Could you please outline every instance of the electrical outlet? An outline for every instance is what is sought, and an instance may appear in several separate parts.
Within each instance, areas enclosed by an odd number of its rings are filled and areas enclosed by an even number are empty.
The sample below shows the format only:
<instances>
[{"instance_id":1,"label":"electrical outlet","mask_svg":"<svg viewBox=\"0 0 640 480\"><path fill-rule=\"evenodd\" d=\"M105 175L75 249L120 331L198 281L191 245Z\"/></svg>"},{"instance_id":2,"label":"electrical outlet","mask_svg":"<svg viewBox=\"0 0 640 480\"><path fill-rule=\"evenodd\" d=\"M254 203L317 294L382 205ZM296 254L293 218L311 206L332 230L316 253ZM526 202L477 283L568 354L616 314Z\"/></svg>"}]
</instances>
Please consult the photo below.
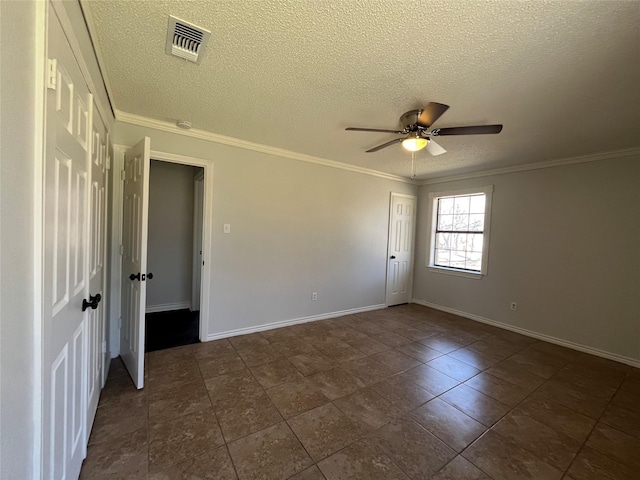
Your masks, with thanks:
<instances>
[{"instance_id":1,"label":"electrical outlet","mask_svg":"<svg viewBox=\"0 0 640 480\"><path fill-rule=\"evenodd\" d=\"M515 302L511 302L510 307L510 308L512 311L516 311L517 309L517 303Z\"/></svg>"},{"instance_id":2,"label":"electrical outlet","mask_svg":"<svg viewBox=\"0 0 640 480\"><path fill-rule=\"evenodd\" d=\"M311 298L312 301L316 301L318 298L317 292L313 292Z\"/></svg>"}]
</instances>

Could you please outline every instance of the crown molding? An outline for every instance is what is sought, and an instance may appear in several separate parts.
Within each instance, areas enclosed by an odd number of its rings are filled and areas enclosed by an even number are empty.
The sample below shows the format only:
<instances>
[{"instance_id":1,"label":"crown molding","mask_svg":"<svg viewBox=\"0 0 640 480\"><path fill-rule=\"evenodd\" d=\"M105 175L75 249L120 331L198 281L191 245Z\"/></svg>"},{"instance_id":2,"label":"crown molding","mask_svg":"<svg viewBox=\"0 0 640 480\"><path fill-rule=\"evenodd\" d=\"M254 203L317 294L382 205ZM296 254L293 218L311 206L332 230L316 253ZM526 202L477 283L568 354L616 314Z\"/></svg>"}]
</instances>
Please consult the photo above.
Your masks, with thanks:
<instances>
[{"instance_id":1,"label":"crown molding","mask_svg":"<svg viewBox=\"0 0 640 480\"><path fill-rule=\"evenodd\" d=\"M634 156L640 156L640 147L632 147L634 148L585 155L535 163L514 166L488 170L465 174L456 175L424 180L415 182L420 186L477 178L521 172L526 171L556 167L597 161L622 158Z\"/></svg>"},{"instance_id":2,"label":"crown molding","mask_svg":"<svg viewBox=\"0 0 640 480\"><path fill-rule=\"evenodd\" d=\"M124 112L116 109L116 120L122 122L163 131L184 136L195 138L244 149L291 159L348 171L410 184L417 184L417 182L403 177L322 158L299 153L288 150L230 137L196 129L184 130L171 123Z\"/></svg>"}]
</instances>

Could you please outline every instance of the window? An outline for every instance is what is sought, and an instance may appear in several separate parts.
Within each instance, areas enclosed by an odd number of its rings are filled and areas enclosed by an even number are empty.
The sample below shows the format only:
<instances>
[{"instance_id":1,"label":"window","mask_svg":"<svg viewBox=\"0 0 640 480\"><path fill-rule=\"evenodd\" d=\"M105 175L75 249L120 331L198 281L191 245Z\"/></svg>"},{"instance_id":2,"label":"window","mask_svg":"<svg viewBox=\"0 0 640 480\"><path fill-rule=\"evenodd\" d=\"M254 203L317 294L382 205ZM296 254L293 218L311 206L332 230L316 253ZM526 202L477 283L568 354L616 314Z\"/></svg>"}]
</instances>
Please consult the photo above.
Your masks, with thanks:
<instances>
[{"instance_id":1,"label":"window","mask_svg":"<svg viewBox=\"0 0 640 480\"><path fill-rule=\"evenodd\" d=\"M489 228L492 186L480 188L449 192L434 192L429 195L431 204L431 237L428 267L440 272L457 274L479 278L487 272Z\"/></svg>"}]
</instances>

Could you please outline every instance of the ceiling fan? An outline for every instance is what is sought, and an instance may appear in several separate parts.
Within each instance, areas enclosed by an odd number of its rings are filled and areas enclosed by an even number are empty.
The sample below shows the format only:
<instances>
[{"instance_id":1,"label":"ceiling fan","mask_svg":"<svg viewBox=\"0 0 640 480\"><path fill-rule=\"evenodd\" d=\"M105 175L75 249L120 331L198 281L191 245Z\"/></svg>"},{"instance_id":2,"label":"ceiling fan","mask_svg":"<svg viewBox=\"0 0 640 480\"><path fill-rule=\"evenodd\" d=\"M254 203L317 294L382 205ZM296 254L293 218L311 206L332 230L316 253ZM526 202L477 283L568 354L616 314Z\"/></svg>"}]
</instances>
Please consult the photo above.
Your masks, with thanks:
<instances>
[{"instance_id":1,"label":"ceiling fan","mask_svg":"<svg viewBox=\"0 0 640 480\"><path fill-rule=\"evenodd\" d=\"M442 154L447 151L431 139L437 136L456 135L498 134L502 129L502 125L486 125L440 128L429 130L431 126L450 106L431 101L424 109L411 110L403 114L400 119L403 126L402 130L377 129L353 127L346 128L347 131L359 131L391 133L404 136L404 138L398 138L369 149L367 153L375 152L392 145L401 142L404 148L414 152L425 148L433 156Z\"/></svg>"}]
</instances>

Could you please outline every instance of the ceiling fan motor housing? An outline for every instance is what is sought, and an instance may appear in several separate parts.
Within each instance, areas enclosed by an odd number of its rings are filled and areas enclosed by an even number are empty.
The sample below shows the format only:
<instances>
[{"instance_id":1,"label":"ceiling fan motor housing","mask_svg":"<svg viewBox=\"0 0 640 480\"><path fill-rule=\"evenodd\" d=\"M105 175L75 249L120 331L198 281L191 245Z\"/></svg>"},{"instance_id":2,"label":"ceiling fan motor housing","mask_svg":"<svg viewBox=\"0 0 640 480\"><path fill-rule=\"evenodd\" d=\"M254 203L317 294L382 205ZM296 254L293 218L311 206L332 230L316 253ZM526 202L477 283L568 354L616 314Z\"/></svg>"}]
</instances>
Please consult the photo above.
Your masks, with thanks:
<instances>
[{"instance_id":1,"label":"ceiling fan motor housing","mask_svg":"<svg viewBox=\"0 0 640 480\"><path fill-rule=\"evenodd\" d=\"M419 109L417 110L412 110L405 113L399 118L404 128L407 129L413 125L417 125L419 116L423 111Z\"/></svg>"}]
</instances>

